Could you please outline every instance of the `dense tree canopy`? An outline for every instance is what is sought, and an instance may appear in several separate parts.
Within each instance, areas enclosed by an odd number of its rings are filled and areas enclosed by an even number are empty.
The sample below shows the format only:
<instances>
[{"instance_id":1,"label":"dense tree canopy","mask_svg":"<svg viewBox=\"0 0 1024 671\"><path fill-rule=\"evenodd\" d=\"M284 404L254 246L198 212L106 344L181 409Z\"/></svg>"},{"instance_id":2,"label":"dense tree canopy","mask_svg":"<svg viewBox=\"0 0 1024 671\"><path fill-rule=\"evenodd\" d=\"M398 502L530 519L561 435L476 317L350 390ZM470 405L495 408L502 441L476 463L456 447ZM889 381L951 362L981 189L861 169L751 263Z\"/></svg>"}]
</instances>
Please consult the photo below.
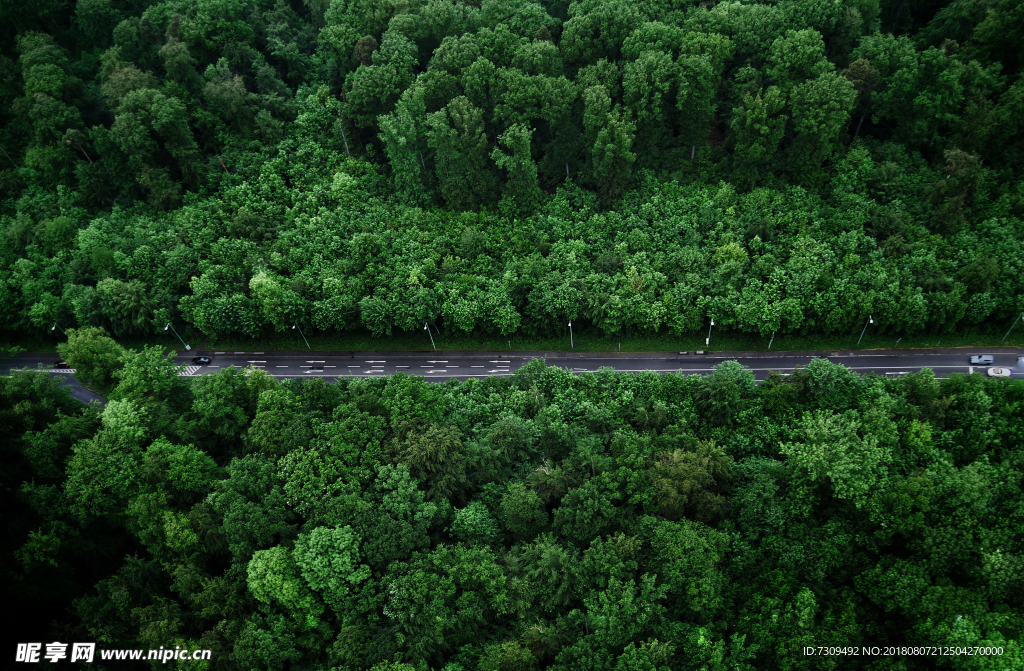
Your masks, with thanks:
<instances>
[{"instance_id":1,"label":"dense tree canopy","mask_svg":"<svg viewBox=\"0 0 1024 671\"><path fill-rule=\"evenodd\" d=\"M55 322L78 328L102 327L115 336L145 336L172 320L199 335L262 337L300 324L309 332L364 330L377 335L419 329L426 320L463 334L550 334L570 318L603 332L695 333L708 321L744 333L850 333L871 313L880 332L904 334L1000 328L1024 309L1024 163L1024 87L1019 3L813 1L690 3L494 0L482 2L311 0L81 0L4 6L0 62L0 330L42 333Z\"/></svg>"},{"instance_id":2,"label":"dense tree canopy","mask_svg":"<svg viewBox=\"0 0 1024 671\"><path fill-rule=\"evenodd\" d=\"M786 378L775 373L758 386L736 362L720 363L711 376L601 371L576 375L534 360L512 376L429 385L414 377L273 380L257 370L227 369L169 387L139 373L139 361L154 354L130 351L121 356L114 399L104 408L80 406L44 373L25 371L0 380L5 511L4 587L35 628L55 627L53 640L96 640L103 647L208 647L214 656L195 669L479 670L544 668L560 671L1019 668L1024 664L1022 558L1024 554L1024 382L959 374L938 381L929 369L899 378L863 377L821 358ZM997 656L805 656L803 646L874 646L978 646L1002 650Z\"/></svg>"},{"instance_id":3,"label":"dense tree canopy","mask_svg":"<svg viewBox=\"0 0 1024 671\"><path fill-rule=\"evenodd\" d=\"M4 603L24 616L18 640L96 640L107 647L212 648L217 670L654 670L1023 668L1024 391L1020 382L922 372L896 379L861 377L823 360L756 385L749 371L727 361L706 377L572 373L534 362L513 376L431 386L416 378L279 382L256 370L228 369L187 381L159 348L125 349L109 337L149 337L170 321L197 335L258 338L301 326L306 332L392 334L434 323L463 334L548 335L571 319L605 333L694 333L714 324L744 333L852 334L870 313L880 332L904 334L1006 328L1024 309L1024 18L1017 0L698 2L614 0L80 0L0 3L0 331L41 335L59 323L69 336L59 351L110 404L84 409L39 372L0 378ZM996 646L1000 657L806 657L800 650L811 645Z\"/></svg>"}]
</instances>

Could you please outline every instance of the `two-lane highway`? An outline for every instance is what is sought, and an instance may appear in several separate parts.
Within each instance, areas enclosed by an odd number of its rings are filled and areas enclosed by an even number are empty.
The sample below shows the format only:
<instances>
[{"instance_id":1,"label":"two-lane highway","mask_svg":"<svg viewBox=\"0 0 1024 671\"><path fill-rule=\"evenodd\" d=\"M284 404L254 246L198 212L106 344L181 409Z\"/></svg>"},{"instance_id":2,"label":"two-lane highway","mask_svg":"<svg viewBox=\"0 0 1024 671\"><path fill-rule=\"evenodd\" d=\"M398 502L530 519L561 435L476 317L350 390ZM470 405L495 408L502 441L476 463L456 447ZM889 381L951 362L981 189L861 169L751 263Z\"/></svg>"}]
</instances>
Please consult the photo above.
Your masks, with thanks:
<instances>
[{"instance_id":1,"label":"two-lane highway","mask_svg":"<svg viewBox=\"0 0 1024 671\"><path fill-rule=\"evenodd\" d=\"M821 356L859 373L874 372L881 375L901 375L924 368L931 368L938 377L947 377L952 373L984 373L989 367L971 366L969 359L972 354L991 354L996 358L992 367L1009 368L1014 375L1024 375L1024 351L1017 348L949 348L928 350L887 350L780 352L579 353L567 352L486 352L464 351L430 352L319 352L217 351L200 353L211 357L212 363L206 366L187 365L184 374L197 375L231 366L239 368L256 367L276 377L335 377L349 376L368 377L403 373L437 381L510 375L535 358L576 373L594 372L603 367L625 372L676 372L708 374L721 361L735 360L750 369L758 380L766 379L770 371L790 372ZM190 357L178 357L179 363L190 364Z\"/></svg>"},{"instance_id":2,"label":"two-lane highway","mask_svg":"<svg viewBox=\"0 0 1024 671\"><path fill-rule=\"evenodd\" d=\"M181 375L192 376L213 373L232 366L239 369L256 368L278 378L321 377L333 380L344 376L365 377L386 376L401 372L434 381L513 375L522 365L539 358L550 366L559 366L575 374L594 372L603 367L623 372L641 372L707 374L722 361L735 360L750 369L758 381L765 379L772 370L788 373L820 356L857 372L899 376L926 368L931 368L940 379L955 373L985 373L990 367L1009 368L1013 377L1024 377L1024 350L1010 347L989 348L967 348L791 352L621 353L432 351L424 352L396 351L383 352L317 351L196 351L174 358L183 367ZM11 361L9 368L49 368L55 361L55 355L24 354ZM971 366L969 357L975 354L993 354L993 366ZM194 365L191 358L206 355L212 360L209 365ZM69 375L70 370L51 370L56 375Z\"/></svg>"}]
</instances>

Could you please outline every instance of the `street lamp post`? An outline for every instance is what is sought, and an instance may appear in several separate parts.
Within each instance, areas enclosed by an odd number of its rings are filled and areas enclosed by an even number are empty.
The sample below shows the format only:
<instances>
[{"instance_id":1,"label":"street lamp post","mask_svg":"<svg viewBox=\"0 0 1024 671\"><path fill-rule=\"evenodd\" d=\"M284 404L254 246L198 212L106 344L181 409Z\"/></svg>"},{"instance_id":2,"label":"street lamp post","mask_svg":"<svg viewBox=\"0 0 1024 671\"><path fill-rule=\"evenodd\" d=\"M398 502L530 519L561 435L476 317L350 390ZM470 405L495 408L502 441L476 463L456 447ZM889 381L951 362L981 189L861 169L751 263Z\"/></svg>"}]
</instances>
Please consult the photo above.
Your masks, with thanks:
<instances>
[{"instance_id":1,"label":"street lamp post","mask_svg":"<svg viewBox=\"0 0 1024 671\"><path fill-rule=\"evenodd\" d=\"M311 350L311 348L303 333L299 327L298 328L297 323L296 323L294 324L293 325L292 330L298 330L309 350Z\"/></svg>"},{"instance_id":2,"label":"street lamp post","mask_svg":"<svg viewBox=\"0 0 1024 671\"><path fill-rule=\"evenodd\" d=\"M873 324L873 317L869 314L869 319L865 324L859 339L858 340L857 346L859 346L866 330L868 324Z\"/></svg>"},{"instance_id":3,"label":"street lamp post","mask_svg":"<svg viewBox=\"0 0 1024 671\"><path fill-rule=\"evenodd\" d=\"M898 338L894 347L898 346L899 342L903 339L902 338Z\"/></svg>"},{"instance_id":4,"label":"street lamp post","mask_svg":"<svg viewBox=\"0 0 1024 671\"><path fill-rule=\"evenodd\" d=\"M66 336L66 332L60 327L55 323L54 324L51 328L51 332L55 329L61 330L62 334Z\"/></svg>"},{"instance_id":5,"label":"street lamp post","mask_svg":"<svg viewBox=\"0 0 1024 671\"><path fill-rule=\"evenodd\" d=\"M1014 321L1004 337L1001 342L1005 342L1008 337L1010 333L1016 325L1017 321L1024 320L1024 314L1023 312L1019 318L1014 320Z\"/></svg>"},{"instance_id":6,"label":"street lamp post","mask_svg":"<svg viewBox=\"0 0 1024 671\"><path fill-rule=\"evenodd\" d=\"M170 323L167 323L164 328L165 333L169 328L177 336L182 343L187 352L191 349L189 345L185 343L179 334L173 328Z\"/></svg>"},{"instance_id":7,"label":"street lamp post","mask_svg":"<svg viewBox=\"0 0 1024 671\"><path fill-rule=\"evenodd\" d=\"M775 334L774 330L768 346L768 350L770 350L774 339Z\"/></svg>"},{"instance_id":8,"label":"street lamp post","mask_svg":"<svg viewBox=\"0 0 1024 671\"><path fill-rule=\"evenodd\" d=\"M430 330L427 322L425 322L424 329L428 331L432 345L433 349L436 350L436 346L433 340L431 331Z\"/></svg>"},{"instance_id":9,"label":"street lamp post","mask_svg":"<svg viewBox=\"0 0 1024 671\"><path fill-rule=\"evenodd\" d=\"M709 328L708 336L706 339L706 346L709 346L712 327L714 326L714 322L713 318L711 318Z\"/></svg>"},{"instance_id":10,"label":"street lamp post","mask_svg":"<svg viewBox=\"0 0 1024 671\"><path fill-rule=\"evenodd\" d=\"M573 335L572 332L572 324L571 319L568 323L570 334L571 348L574 349Z\"/></svg>"}]
</instances>

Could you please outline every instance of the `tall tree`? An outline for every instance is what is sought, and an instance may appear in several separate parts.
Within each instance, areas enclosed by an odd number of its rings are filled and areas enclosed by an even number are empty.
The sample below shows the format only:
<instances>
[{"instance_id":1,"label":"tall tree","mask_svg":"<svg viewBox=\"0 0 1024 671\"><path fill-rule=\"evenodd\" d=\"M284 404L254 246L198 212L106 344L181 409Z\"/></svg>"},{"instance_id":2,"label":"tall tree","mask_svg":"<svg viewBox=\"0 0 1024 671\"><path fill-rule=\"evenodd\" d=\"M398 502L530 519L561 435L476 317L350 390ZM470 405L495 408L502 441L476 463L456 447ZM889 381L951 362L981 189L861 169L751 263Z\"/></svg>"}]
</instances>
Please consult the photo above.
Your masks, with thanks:
<instances>
[{"instance_id":1,"label":"tall tree","mask_svg":"<svg viewBox=\"0 0 1024 671\"><path fill-rule=\"evenodd\" d=\"M791 152L794 169L799 172L811 172L821 165L822 161L828 160L835 150L838 139L848 126L850 117L857 95L852 82L836 73L823 73L817 79L805 82L793 88L791 104L795 137Z\"/></svg>"},{"instance_id":2,"label":"tall tree","mask_svg":"<svg viewBox=\"0 0 1024 671\"><path fill-rule=\"evenodd\" d=\"M454 99L441 111L428 115L427 122L430 126L428 133L428 144L435 151L434 158L441 195L452 209L462 209L474 207L489 201L493 195L497 183L486 161L488 141L482 111L474 106L464 95Z\"/></svg>"},{"instance_id":3,"label":"tall tree","mask_svg":"<svg viewBox=\"0 0 1024 671\"><path fill-rule=\"evenodd\" d=\"M526 125L518 124L511 127L499 137L500 143L512 153L508 154L496 148L491 152L491 157L502 171L506 171L507 179L503 193L509 205L507 209L525 216L533 213L540 204L542 196L537 177L537 167L531 155L531 131Z\"/></svg>"},{"instance_id":4,"label":"tall tree","mask_svg":"<svg viewBox=\"0 0 1024 671\"><path fill-rule=\"evenodd\" d=\"M744 95L742 107L733 108L733 115L730 125L734 135L735 147L733 176L736 180L745 185L753 185L763 179L765 169L777 151L784 132L784 126L787 116L781 114L784 107L784 97L779 89L773 86L763 92L759 91L755 96Z\"/></svg>"}]
</instances>

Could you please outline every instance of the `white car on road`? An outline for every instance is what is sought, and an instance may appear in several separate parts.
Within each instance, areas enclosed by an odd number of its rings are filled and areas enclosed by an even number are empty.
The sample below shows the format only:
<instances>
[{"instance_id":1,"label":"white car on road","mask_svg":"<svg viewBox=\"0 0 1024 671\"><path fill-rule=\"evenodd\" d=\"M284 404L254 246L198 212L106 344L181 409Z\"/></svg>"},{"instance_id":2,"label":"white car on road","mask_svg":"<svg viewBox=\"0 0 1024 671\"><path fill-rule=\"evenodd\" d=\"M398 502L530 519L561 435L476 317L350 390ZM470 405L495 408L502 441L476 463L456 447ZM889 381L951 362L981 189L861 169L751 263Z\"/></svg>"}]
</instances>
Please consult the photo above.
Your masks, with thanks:
<instances>
[{"instance_id":1,"label":"white car on road","mask_svg":"<svg viewBox=\"0 0 1024 671\"><path fill-rule=\"evenodd\" d=\"M1011 376L1011 371L1006 368L990 368L987 372L989 376L1000 377L1007 377Z\"/></svg>"}]
</instances>

